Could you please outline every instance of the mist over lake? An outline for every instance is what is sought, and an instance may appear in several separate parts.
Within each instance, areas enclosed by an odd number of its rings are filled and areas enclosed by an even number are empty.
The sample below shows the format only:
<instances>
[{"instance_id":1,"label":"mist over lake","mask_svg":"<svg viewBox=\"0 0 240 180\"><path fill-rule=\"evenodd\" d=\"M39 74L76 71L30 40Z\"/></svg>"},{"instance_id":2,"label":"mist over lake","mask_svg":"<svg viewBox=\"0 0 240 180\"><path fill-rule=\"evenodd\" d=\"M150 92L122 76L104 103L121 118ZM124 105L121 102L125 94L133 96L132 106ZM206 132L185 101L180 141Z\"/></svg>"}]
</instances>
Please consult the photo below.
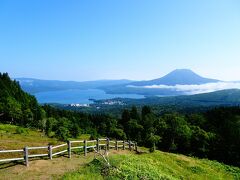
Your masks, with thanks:
<instances>
[{"instance_id":1,"label":"mist over lake","mask_svg":"<svg viewBox=\"0 0 240 180\"><path fill-rule=\"evenodd\" d=\"M90 100L89 99L101 100L102 99L121 98L127 98L140 99L145 97L143 95L131 94L108 94L103 91L104 90L94 89L82 90L78 90L74 89L76 90L68 90L56 91L52 91L36 93L34 94L39 102L42 103L55 103L68 104L75 103L86 104L90 104L94 102Z\"/></svg>"}]
</instances>

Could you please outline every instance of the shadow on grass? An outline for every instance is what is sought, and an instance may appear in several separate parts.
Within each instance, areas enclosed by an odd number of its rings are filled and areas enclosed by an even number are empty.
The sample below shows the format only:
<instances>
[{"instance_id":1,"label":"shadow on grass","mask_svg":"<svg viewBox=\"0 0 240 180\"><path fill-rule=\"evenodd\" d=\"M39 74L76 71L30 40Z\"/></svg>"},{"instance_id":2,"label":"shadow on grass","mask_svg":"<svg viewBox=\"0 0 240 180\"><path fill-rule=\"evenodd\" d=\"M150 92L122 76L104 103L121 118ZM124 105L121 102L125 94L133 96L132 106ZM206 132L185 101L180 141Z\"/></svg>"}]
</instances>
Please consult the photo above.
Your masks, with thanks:
<instances>
[{"instance_id":1,"label":"shadow on grass","mask_svg":"<svg viewBox=\"0 0 240 180\"><path fill-rule=\"evenodd\" d=\"M0 169L5 169L18 165L24 165L24 162L20 161L13 161L15 162L10 162L0 163Z\"/></svg>"}]
</instances>

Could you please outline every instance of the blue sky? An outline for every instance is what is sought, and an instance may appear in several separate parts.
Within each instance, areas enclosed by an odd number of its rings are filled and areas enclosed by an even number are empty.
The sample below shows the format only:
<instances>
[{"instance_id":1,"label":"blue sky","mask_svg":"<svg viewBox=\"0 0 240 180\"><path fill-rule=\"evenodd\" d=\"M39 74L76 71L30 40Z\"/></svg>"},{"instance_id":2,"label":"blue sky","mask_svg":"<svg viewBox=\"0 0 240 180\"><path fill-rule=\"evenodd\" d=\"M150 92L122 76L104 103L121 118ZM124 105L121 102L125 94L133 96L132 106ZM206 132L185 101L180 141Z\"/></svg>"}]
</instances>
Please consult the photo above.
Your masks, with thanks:
<instances>
[{"instance_id":1,"label":"blue sky","mask_svg":"<svg viewBox=\"0 0 240 180\"><path fill-rule=\"evenodd\" d=\"M180 1L168 0L163 1L155 0L71 0L14 0L0 0L0 72L7 72L13 77L29 77L45 79L73 80L120 79L124 78L137 80L157 78L177 68L189 68L204 76L225 80L240 80L240 0L184 0Z\"/></svg>"}]
</instances>

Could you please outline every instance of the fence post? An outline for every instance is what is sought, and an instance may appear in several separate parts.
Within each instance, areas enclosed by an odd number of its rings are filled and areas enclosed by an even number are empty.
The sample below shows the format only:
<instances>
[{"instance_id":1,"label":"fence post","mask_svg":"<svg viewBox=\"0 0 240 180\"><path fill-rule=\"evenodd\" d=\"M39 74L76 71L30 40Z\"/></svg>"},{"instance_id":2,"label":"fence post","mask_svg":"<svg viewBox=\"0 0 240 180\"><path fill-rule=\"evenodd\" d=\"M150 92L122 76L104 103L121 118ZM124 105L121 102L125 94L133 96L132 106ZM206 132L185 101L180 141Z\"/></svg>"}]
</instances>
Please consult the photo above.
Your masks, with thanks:
<instances>
[{"instance_id":1,"label":"fence post","mask_svg":"<svg viewBox=\"0 0 240 180\"><path fill-rule=\"evenodd\" d=\"M27 146L23 149L24 151L24 156L25 164L28 168L29 165L28 156L28 147Z\"/></svg>"},{"instance_id":2,"label":"fence post","mask_svg":"<svg viewBox=\"0 0 240 180\"><path fill-rule=\"evenodd\" d=\"M107 138L106 141L106 150L110 151L109 150L109 138Z\"/></svg>"},{"instance_id":3,"label":"fence post","mask_svg":"<svg viewBox=\"0 0 240 180\"><path fill-rule=\"evenodd\" d=\"M131 152L131 141L130 140L128 141L129 145L129 149Z\"/></svg>"},{"instance_id":4,"label":"fence post","mask_svg":"<svg viewBox=\"0 0 240 180\"><path fill-rule=\"evenodd\" d=\"M118 141L116 139L115 144L115 150L118 150Z\"/></svg>"},{"instance_id":5,"label":"fence post","mask_svg":"<svg viewBox=\"0 0 240 180\"><path fill-rule=\"evenodd\" d=\"M52 145L48 145L48 155L50 159L51 161L52 159Z\"/></svg>"},{"instance_id":6,"label":"fence post","mask_svg":"<svg viewBox=\"0 0 240 180\"><path fill-rule=\"evenodd\" d=\"M71 141L68 140L67 142L68 146L68 157L71 158Z\"/></svg>"},{"instance_id":7,"label":"fence post","mask_svg":"<svg viewBox=\"0 0 240 180\"><path fill-rule=\"evenodd\" d=\"M97 138L97 145L96 143L97 152L99 152L99 138Z\"/></svg>"},{"instance_id":8,"label":"fence post","mask_svg":"<svg viewBox=\"0 0 240 180\"><path fill-rule=\"evenodd\" d=\"M84 156L88 155L87 154L87 142L88 141L84 140Z\"/></svg>"},{"instance_id":9,"label":"fence post","mask_svg":"<svg viewBox=\"0 0 240 180\"><path fill-rule=\"evenodd\" d=\"M125 150L125 140L123 140L123 150Z\"/></svg>"}]
</instances>

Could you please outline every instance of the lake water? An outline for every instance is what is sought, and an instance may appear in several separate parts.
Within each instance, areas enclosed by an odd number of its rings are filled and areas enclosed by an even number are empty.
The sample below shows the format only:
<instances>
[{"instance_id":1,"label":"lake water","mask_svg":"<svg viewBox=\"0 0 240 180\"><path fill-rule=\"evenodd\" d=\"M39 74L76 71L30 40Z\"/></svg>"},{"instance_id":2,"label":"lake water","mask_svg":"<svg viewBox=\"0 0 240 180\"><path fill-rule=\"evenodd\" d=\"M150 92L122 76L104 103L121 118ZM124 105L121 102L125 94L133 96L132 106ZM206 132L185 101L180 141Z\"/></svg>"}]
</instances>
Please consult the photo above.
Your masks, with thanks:
<instances>
[{"instance_id":1,"label":"lake water","mask_svg":"<svg viewBox=\"0 0 240 180\"><path fill-rule=\"evenodd\" d=\"M89 104L93 102L88 99L94 99L99 100L103 99L122 98L127 98L140 99L145 97L143 95L131 94L106 94L105 91L97 89L91 89L87 90L73 90L53 91L36 93L34 94L39 102L42 103L54 103L69 104L74 103L74 104L78 103L83 104Z\"/></svg>"}]
</instances>

